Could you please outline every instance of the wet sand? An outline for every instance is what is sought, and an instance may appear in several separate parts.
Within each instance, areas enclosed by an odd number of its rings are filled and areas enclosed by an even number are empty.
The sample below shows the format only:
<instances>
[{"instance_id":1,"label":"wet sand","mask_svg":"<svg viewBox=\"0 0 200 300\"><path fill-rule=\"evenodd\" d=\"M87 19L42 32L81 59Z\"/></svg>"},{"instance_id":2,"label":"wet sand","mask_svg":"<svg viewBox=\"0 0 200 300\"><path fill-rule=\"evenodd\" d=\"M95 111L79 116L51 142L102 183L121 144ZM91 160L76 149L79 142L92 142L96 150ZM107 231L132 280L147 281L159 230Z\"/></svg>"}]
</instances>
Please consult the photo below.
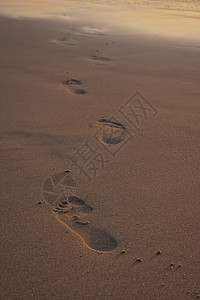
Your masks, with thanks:
<instances>
[{"instance_id":1,"label":"wet sand","mask_svg":"<svg viewBox=\"0 0 200 300\"><path fill-rule=\"evenodd\" d=\"M1 69L0 73L1 103L1 175L2 295L3 299L193 299L199 298L199 181L200 177L199 104L200 89L199 84L200 71L198 31L194 33L192 27L198 19L187 29L195 35L164 34L164 30L145 32L140 30L139 20L135 28L131 27L122 20L123 25L115 25L114 18L101 21L99 17L104 12L91 16L95 5L86 3L87 10L83 12L69 6L69 15L44 18L42 13L33 18L10 6L16 14L15 18L2 15L0 19ZM195 0L190 11L198 13L197 4Z\"/></svg>"}]
</instances>

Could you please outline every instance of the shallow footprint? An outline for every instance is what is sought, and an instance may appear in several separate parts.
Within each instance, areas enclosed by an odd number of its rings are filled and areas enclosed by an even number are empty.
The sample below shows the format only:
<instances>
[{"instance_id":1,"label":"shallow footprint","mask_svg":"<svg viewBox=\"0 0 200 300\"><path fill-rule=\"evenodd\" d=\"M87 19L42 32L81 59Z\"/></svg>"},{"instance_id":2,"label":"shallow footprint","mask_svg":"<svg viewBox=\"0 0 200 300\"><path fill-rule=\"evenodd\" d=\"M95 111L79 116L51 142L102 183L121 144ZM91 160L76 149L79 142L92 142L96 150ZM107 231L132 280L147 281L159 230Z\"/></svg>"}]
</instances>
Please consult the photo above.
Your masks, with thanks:
<instances>
[{"instance_id":1,"label":"shallow footprint","mask_svg":"<svg viewBox=\"0 0 200 300\"><path fill-rule=\"evenodd\" d=\"M112 61L112 58L100 56L94 55L93 54L92 59L96 61L100 61L107 62Z\"/></svg>"},{"instance_id":2,"label":"shallow footprint","mask_svg":"<svg viewBox=\"0 0 200 300\"><path fill-rule=\"evenodd\" d=\"M62 202L52 211L56 214L56 218L67 227L82 240L83 244L89 248L96 251L112 251L117 247L117 243L115 239L111 236L109 232L103 229L97 227L91 224L90 225L89 217L93 210L91 207L86 204L83 200L79 198L74 196L70 196L67 201Z\"/></svg>"},{"instance_id":3,"label":"shallow footprint","mask_svg":"<svg viewBox=\"0 0 200 300\"><path fill-rule=\"evenodd\" d=\"M76 87L76 86L81 85L83 84L78 80L74 79L70 79L62 82L62 86L66 88L70 94L78 95L82 95L86 93L86 91L82 89Z\"/></svg>"},{"instance_id":4,"label":"shallow footprint","mask_svg":"<svg viewBox=\"0 0 200 300\"><path fill-rule=\"evenodd\" d=\"M75 40L64 37L58 39L56 40L52 40L52 42L58 44L62 46L75 46L77 44L77 40L76 42Z\"/></svg>"},{"instance_id":5,"label":"shallow footprint","mask_svg":"<svg viewBox=\"0 0 200 300\"><path fill-rule=\"evenodd\" d=\"M63 45L74 46L78 43L74 40L63 37L64 38L59 38L56 42Z\"/></svg>"},{"instance_id":6,"label":"shallow footprint","mask_svg":"<svg viewBox=\"0 0 200 300\"><path fill-rule=\"evenodd\" d=\"M89 57L89 61L93 62L93 63L98 66L102 66L106 67L104 66L108 65L110 66L112 62L113 64L113 60L112 58L99 55L93 55L93 57L92 55L90 59Z\"/></svg>"},{"instance_id":7,"label":"shallow footprint","mask_svg":"<svg viewBox=\"0 0 200 300\"><path fill-rule=\"evenodd\" d=\"M81 30L83 34L92 35L99 35L101 36L105 35L106 29L98 26L90 25L85 27L84 28L83 26Z\"/></svg>"}]
</instances>

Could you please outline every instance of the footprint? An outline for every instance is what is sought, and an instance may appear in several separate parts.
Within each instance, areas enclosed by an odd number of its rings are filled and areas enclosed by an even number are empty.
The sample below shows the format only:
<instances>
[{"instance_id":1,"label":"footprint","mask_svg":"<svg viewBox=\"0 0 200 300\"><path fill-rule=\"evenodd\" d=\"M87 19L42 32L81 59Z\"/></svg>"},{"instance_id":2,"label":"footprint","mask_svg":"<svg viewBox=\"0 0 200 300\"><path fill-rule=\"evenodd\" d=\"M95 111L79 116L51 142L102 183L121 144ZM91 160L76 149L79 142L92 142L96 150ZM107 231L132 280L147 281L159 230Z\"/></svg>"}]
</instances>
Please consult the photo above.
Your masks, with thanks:
<instances>
[{"instance_id":1,"label":"footprint","mask_svg":"<svg viewBox=\"0 0 200 300\"><path fill-rule=\"evenodd\" d=\"M69 80L65 80L67 81L63 82L63 84L70 85L79 85L83 84L79 81L75 79L71 79Z\"/></svg>"},{"instance_id":2,"label":"footprint","mask_svg":"<svg viewBox=\"0 0 200 300\"><path fill-rule=\"evenodd\" d=\"M86 93L86 91L82 89L77 88L77 86L81 85L83 84L79 81L75 79L69 79L71 80L67 80L63 82L62 81L62 86L66 88L70 94L77 95L82 95Z\"/></svg>"},{"instance_id":3,"label":"footprint","mask_svg":"<svg viewBox=\"0 0 200 300\"><path fill-rule=\"evenodd\" d=\"M100 136L99 134L99 139L101 143L108 145L114 145L118 144L122 142L126 139L127 136L126 127L120 123L110 120L102 119L96 123L97 126L101 126L102 128Z\"/></svg>"},{"instance_id":4,"label":"footprint","mask_svg":"<svg viewBox=\"0 0 200 300\"><path fill-rule=\"evenodd\" d=\"M101 27L90 25L89 26L83 27L82 28L82 33L90 35L97 35L104 36L105 34L106 29Z\"/></svg>"},{"instance_id":5,"label":"footprint","mask_svg":"<svg viewBox=\"0 0 200 300\"><path fill-rule=\"evenodd\" d=\"M110 65L113 61L113 59L112 58L99 55L92 55L94 56L90 56L92 57L88 59L93 62L94 63L96 64L94 65L102 66L106 66L108 64Z\"/></svg>"},{"instance_id":6,"label":"footprint","mask_svg":"<svg viewBox=\"0 0 200 300\"><path fill-rule=\"evenodd\" d=\"M92 250L97 251L112 251L117 247L117 243L115 239L106 230L102 229L90 224L89 218L93 211L93 208L89 206L81 199L75 196L71 196L66 200L61 202L55 207L53 211L59 221L66 226L75 234L80 238L85 246Z\"/></svg>"},{"instance_id":7,"label":"footprint","mask_svg":"<svg viewBox=\"0 0 200 300\"><path fill-rule=\"evenodd\" d=\"M75 40L64 37L60 38L56 40L52 40L52 42L63 46L75 46L77 44L77 40L76 42Z\"/></svg>"},{"instance_id":8,"label":"footprint","mask_svg":"<svg viewBox=\"0 0 200 300\"><path fill-rule=\"evenodd\" d=\"M74 46L78 43L74 40L63 37L64 38L60 38L56 41L54 42L56 42L63 45Z\"/></svg>"},{"instance_id":9,"label":"footprint","mask_svg":"<svg viewBox=\"0 0 200 300\"><path fill-rule=\"evenodd\" d=\"M100 61L107 62L112 61L112 58L100 56L94 55L93 54L92 59L96 61Z\"/></svg>"},{"instance_id":10,"label":"footprint","mask_svg":"<svg viewBox=\"0 0 200 300\"><path fill-rule=\"evenodd\" d=\"M124 130L126 130L126 127L120 123L112 120L111 118L111 120L107 120L104 118L100 119L97 123L97 125L104 126L112 127Z\"/></svg>"}]
</instances>

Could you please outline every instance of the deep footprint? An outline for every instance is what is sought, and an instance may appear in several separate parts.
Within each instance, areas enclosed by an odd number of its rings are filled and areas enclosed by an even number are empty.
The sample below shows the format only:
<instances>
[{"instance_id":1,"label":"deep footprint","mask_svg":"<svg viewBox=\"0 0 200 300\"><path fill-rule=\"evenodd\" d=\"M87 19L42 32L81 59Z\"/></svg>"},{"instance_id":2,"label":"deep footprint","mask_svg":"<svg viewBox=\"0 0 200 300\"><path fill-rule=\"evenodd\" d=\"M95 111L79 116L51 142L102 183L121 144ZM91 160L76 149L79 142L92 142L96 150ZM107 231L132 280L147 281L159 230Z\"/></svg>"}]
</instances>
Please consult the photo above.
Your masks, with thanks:
<instances>
[{"instance_id":1,"label":"deep footprint","mask_svg":"<svg viewBox=\"0 0 200 300\"><path fill-rule=\"evenodd\" d=\"M98 251L110 251L114 250L117 246L117 242L110 234L110 233L103 229L97 227L91 224L89 220L89 216L93 211L92 207L88 206L83 200L79 198L74 196L70 196L67 200L60 203L57 206L53 211L56 215L57 219L66 226L75 234L81 239L85 246L93 250Z\"/></svg>"},{"instance_id":2,"label":"deep footprint","mask_svg":"<svg viewBox=\"0 0 200 300\"><path fill-rule=\"evenodd\" d=\"M99 139L101 143L108 145L115 145L120 143L124 141L126 134L126 127L120 123L115 122L111 120L102 119L97 122L98 127L99 126L104 127L102 134Z\"/></svg>"},{"instance_id":3,"label":"deep footprint","mask_svg":"<svg viewBox=\"0 0 200 300\"><path fill-rule=\"evenodd\" d=\"M76 87L76 86L81 85L83 84L79 81L75 79L69 79L71 80L67 80L62 82L62 86L66 88L70 94L78 95L82 95L86 93L86 91L82 89Z\"/></svg>"},{"instance_id":4,"label":"deep footprint","mask_svg":"<svg viewBox=\"0 0 200 300\"><path fill-rule=\"evenodd\" d=\"M117 128L122 130L126 130L126 127L123 125L121 123L110 120L107 120L103 118L101 119L97 122L97 125L104 126L112 127Z\"/></svg>"}]
</instances>

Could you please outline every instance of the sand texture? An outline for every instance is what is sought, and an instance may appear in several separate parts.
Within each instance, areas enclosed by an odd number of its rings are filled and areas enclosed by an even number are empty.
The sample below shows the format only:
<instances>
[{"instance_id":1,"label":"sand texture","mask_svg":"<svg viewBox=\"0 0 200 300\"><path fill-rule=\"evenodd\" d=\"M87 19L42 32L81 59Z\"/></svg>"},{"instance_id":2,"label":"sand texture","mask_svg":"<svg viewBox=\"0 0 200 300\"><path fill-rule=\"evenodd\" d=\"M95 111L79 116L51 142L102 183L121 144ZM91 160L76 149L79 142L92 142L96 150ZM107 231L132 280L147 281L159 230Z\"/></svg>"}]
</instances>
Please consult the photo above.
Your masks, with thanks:
<instances>
[{"instance_id":1,"label":"sand texture","mask_svg":"<svg viewBox=\"0 0 200 300\"><path fill-rule=\"evenodd\" d=\"M139 15L134 27L128 26L132 11L139 10L139 6L120 1L114 8L112 1L104 5L98 1L68 3L68 9L64 10L61 4L57 11L49 3L48 17L44 17L44 10L33 17L27 13L28 9L20 0L17 9L11 1L1 1L2 14L0 18L0 102L1 142L0 146L1 162L0 174L1 190L1 281L2 299L103 299L130 299L187 300L200 298L199 265L200 233L200 84L200 40L198 40L199 8L197 1L166 1L156 5L156 1L141 1L140 8L144 14ZM180 26L193 14L191 24L183 34L178 31L173 35L169 27L156 31L151 23L150 30L140 30L141 19L152 10L152 15L160 11L165 17L174 18ZM124 8L117 26L113 15L120 12L120 6ZM129 10L129 16L125 25L123 12ZM32 13L39 8L36 4L32 9ZM191 10L183 9L189 5ZM99 13L95 13L99 6Z\"/></svg>"}]
</instances>

